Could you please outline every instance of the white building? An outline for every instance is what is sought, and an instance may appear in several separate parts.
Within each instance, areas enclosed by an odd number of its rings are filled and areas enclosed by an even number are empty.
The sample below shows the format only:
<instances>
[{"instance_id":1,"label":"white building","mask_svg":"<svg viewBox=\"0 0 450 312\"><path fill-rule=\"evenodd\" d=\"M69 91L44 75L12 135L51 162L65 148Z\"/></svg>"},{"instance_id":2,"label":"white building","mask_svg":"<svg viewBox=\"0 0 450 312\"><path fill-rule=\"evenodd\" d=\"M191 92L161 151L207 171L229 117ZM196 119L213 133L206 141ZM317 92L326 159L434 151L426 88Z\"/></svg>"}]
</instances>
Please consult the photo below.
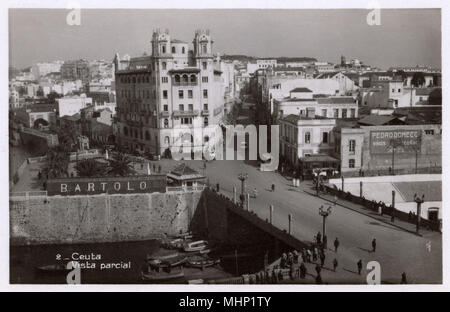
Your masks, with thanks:
<instances>
[{"instance_id":1,"label":"white building","mask_svg":"<svg viewBox=\"0 0 450 312\"><path fill-rule=\"evenodd\" d=\"M57 110L60 117L67 116L71 116L80 113L81 109L82 109L90 105L92 105L92 99L85 96L86 95L83 95L79 96L73 96L56 99L57 103Z\"/></svg>"}]
</instances>

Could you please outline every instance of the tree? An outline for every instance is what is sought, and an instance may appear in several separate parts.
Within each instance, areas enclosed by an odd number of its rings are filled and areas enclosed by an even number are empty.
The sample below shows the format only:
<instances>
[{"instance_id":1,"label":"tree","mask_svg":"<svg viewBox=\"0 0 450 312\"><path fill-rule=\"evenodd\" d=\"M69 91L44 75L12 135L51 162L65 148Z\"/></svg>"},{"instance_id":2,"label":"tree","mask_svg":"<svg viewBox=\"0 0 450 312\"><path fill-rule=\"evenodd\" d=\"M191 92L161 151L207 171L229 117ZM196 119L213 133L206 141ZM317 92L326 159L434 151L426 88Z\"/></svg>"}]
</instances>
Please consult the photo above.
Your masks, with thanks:
<instances>
[{"instance_id":1,"label":"tree","mask_svg":"<svg viewBox=\"0 0 450 312\"><path fill-rule=\"evenodd\" d=\"M132 162L130 158L124 154L122 153L118 153L113 159L109 159L109 165L108 174L115 176L125 176L129 175L134 172L131 163Z\"/></svg>"},{"instance_id":2,"label":"tree","mask_svg":"<svg viewBox=\"0 0 450 312\"><path fill-rule=\"evenodd\" d=\"M442 89L440 88L434 88L429 95L428 102L429 105L442 105Z\"/></svg>"},{"instance_id":3,"label":"tree","mask_svg":"<svg viewBox=\"0 0 450 312\"><path fill-rule=\"evenodd\" d=\"M411 82L411 84L412 86L417 87L421 86L425 84L425 78L423 72L415 72L413 75Z\"/></svg>"},{"instance_id":4,"label":"tree","mask_svg":"<svg viewBox=\"0 0 450 312\"><path fill-rule=\"evenodd\" d=\"M62 97L63 96L54 91L53 91L51 92L47 95L47 100L48 98L49 103L53 104L57 101L55 100Z\"/></svg>"},{"instance_id":5,"label":"tree","mask_svg":"<svg viewBox=\"0 0 450 312\"><path fill-rule=\"evenodd\" d=\"M106 164L100 162L93 159L86 159L78 162L75 167L78 176L83 177L88 177L101 176L105 175L107 167Z\"/></svg>"},{"instance_id":6,"label":"tree","mask_svg":"<svg viewBox=\"0 0 450 312\"><path fill-rule=\"evenodd\" d=\"M64 151L69 152L76 150L77 141L80 134L80 132L78 128L72 125L65 125L63 126L58 128L57 131L58 136L59 144Z\"/></svg>"},{"instance_id":7,"label":"tree","mask_svg":"<svg viewBox=\"0 0 450 312\"><path fill-rule=\"evenodd\" d=\"M47 165L44 170L44 174L48 175L49 178L56 178L68 176L69 156L67 152L63 150L59 145L58 147L54 148L48 150L47 155Z\"/></svg>"}]
</instances>

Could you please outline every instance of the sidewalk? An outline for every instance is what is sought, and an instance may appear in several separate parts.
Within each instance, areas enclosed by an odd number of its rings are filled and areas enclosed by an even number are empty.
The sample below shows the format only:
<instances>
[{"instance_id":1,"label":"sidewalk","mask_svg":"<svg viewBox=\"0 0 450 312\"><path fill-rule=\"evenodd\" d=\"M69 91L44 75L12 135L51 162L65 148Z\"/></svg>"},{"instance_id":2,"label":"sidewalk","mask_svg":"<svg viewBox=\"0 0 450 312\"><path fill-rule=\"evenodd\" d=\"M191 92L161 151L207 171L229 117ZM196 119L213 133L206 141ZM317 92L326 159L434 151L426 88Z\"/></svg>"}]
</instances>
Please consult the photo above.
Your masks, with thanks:
<instances>
[{"instance_id":1,"label":"sidewalk","mask_svg":"<svg viewBox=\"0 0 450 312\"><path fill-rule=\"evenodd\" d=\"M318 197L332 203L336 202L336 205L343 207L362 214L372 218L376 220L398 228L415 235L423 236L423 233L431 232L423 227L419 229L422 234L416 234L416 224L403 221L399 219L395 219L393 223L391 220L391 216L385 214L381 215L363 206L347 201L337 198L337 199L332 195L326 193L320 192ZM307 194L312 196L316 196L315 192L311 190L302 190Z\"/></svg>"}]
</instances>

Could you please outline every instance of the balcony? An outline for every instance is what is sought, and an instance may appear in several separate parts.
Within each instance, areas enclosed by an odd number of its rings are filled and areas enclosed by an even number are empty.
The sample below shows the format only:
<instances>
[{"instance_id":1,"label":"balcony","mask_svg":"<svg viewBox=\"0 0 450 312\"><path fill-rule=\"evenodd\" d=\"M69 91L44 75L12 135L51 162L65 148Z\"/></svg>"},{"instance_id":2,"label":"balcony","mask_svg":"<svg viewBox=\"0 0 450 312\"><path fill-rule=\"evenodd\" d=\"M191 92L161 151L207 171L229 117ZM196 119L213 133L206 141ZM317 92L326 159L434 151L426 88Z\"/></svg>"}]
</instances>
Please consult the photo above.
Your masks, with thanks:
<instances>
[{"instance_id":1,"label":"balcony","mask_svg":"<svg viewBox=\"0 0 450 312\"><path fill-rule=\"evenodd\" d=\"M179 81L181 82L177 82L174 80L172 80L172 85L175 86L187 87L192 86L196 86L198 85L197 81L193 82L185 82Z\"/></svg>"},{"instance_id":2,"label":"balcony","mask_svg":"<svg viewBox=\"0 0 450 312\"><path fill-rule=\"evenodd\" d=\"M209 116L209 110L202 110L201 113L202 116Z\"/></svg>"},{"instance_id":3,"label":"balcony","mask_svg":"<svg viewBox=\"0 0 450 312\"><path fill-rule=\"evenodd\" d=\"M198 115L199 113L199 111L197 110L190 110L184 111L176 110L178 111L174 111L173 114L174 117L194 117Z\"/></svg>"},{"instance_id":4,"label":"balcony","mask_svg":"<svg viewBox=\"0 0 450 312\"><path fill-rule=\"evenodd\" d=\"M166 111L162 111L160 114L160 116L164 118L165 117L170 117L170 112Z\"/></svg>"}]
</instances>

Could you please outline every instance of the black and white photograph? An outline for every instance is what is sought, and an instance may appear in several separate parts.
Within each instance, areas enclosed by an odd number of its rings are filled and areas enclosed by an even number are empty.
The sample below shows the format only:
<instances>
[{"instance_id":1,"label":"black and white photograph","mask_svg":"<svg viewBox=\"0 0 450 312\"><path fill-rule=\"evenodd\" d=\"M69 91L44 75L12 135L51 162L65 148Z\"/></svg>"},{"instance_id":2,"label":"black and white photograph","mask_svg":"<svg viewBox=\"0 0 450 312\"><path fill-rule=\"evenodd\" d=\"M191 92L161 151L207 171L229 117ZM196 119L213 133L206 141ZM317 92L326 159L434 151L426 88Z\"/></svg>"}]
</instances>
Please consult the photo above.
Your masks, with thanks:
<instances>
[{"instance_id":1,"label":"black and white photograph","mask_svg":"<svg viewBox=\"0 0 450 312\"><path fill-rule=\"evenodd\" d=\"M7 37L1 39L7 45L8 87L4 79L4 125L8 140L3 149L9 161L4 193L5 242L10 286L31 285L120 285L193 287L225 287L230 292L236 287L285 287L365 285L442 286L445 282L443 188L443 72L448 61L443 53L444 1L418 7L384 7L388 2L359 1L359 6L314 8L297 2L290 7L151 7L138 1L126 7L94 6L70 1L59 7L11 5L7 10ZM264 296L259 306L270 305Z\"/></svg>"}]
</instances>

